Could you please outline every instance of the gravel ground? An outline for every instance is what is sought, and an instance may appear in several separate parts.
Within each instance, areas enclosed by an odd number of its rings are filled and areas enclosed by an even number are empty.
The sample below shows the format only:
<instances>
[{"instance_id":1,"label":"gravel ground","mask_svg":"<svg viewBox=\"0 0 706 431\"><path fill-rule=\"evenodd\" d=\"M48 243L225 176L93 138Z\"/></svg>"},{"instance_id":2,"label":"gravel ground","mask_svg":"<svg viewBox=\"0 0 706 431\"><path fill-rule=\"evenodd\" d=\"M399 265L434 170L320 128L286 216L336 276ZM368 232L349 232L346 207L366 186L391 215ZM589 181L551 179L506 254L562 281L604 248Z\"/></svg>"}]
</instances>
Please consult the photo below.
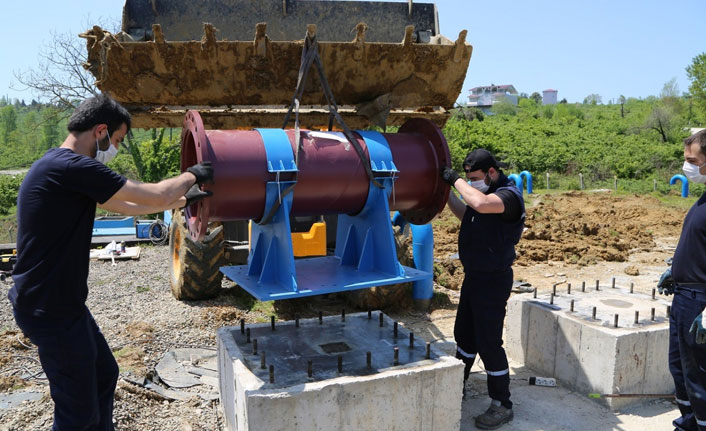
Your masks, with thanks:
<instances>
[{"instance_id":1,"label":"gravel ground","mask_svg":"<svg viewBox=\"0 0 706 431\"><path fill-rule=\"evenodd\" d=\"M342 298L331 295L271 303L259 303L224 278L222 292L212 300L187 302L177 301L170 292L169 277L169 247L142 246L140 260L118 261L115 267L108 261L91 261L88 281L89 293L87 304L117 358L121 371L115 398L114 420L117 430L224 430L224 423L218 400L207 401L195 396L185 401L167 401L150 391L131 383L152 376L156 365L168 351L186 346L216 350L216 330L224 326L237 326L241 318L248 322L268 322L273 313L280 319L289 320L297 313L303 318L316 317L321 310L325 315L338 314L346 304ZM0 396L19 390L39 391L45 394L40 400L23 402L20 406L0 410L0 430L45 430L51 428L53 407L46 382L36 377L20 380L19 375L42 374L35 348L23 336L15 324L7 294L12 284L0 282ZM428 325L430 320L427 314L398 309L385 311L412 327ZM202 385L183 391L198 392L218 391L213 388ZM451 314L454 306L447 300L441 306L440 313ZM451 297L458 296L457 292L448 291ZM347 311L356 311L347 305Z\"/></svg>"},{"instance_id":2,"label":"gravel ground","mask_svg":"<svg viewBox=\"0 0 706 431\"><path fill-rule=\"evenodd\" d=\"M216 401L204 401L197 397L184 401L166 401L137 386L127 383L124 379L138 380L153 368L166 352L177 347L199 347L216 348L215 336L216 328L235 323L241 316L249 320L258 320L257 313L246 313L226 304L233 303L235 298L227 292L213 300L188 303L175 300L170 292L168 266L168 247L149 247L142 247L141 259L134 261L120 261L113 267L110 262L94 261L90 265L88 306L109 343L121 367L121 378L116 393L114 417L118 430L220 430L223 422ZM49 397L46 382L35 378L27 381L9 379L16 369L26 367L32 372L41 371L36 361L37 356L35 347L25 348L19 341L29 344L28 340L21 338L13 319L10 304L6 296L11 285L3 282L0 286L2 297L0 305L0 354L4 359L0 360L0 376L16 388L20 386L46 393L41 400L28 402L18 407L0 411L0 430L44 430L50 428L52 421L53 403ZM0 387L0 393L12 390L7 385Z\"/></svg>"}]
</instances>

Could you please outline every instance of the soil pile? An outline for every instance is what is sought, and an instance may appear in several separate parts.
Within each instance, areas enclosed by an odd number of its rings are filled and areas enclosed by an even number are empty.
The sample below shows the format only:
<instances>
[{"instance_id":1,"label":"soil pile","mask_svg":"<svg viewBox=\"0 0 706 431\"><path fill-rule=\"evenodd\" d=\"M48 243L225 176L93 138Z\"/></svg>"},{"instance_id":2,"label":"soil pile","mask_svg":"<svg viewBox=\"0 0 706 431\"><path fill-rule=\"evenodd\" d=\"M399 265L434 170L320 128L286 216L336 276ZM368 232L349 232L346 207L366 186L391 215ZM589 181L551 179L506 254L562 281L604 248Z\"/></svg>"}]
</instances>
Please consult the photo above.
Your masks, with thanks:
<instances>
[{"instance_id":1,"label":"soil pile","mask_svg":"<svg viewBox=\"0 0 706 431\"><path fill-rule=\"evenodd\" d=\"M668 207L652 196L616 196L610 193L567 192L562 194L540 195L527 200L526 229L520 242L516 247L517 255L516 265L527 266L538 262L557 261L581 265L588 265L603 261L625 262L631 253L639 251L649 251L656 247L655 238L678 237L686 210ZM457 240L460 223L447 208L434 223L435 245L435 281L448 288L458 289L463 278L463 272L459 261L454 255L457 251Z\"/></svg>"}]
</instances>

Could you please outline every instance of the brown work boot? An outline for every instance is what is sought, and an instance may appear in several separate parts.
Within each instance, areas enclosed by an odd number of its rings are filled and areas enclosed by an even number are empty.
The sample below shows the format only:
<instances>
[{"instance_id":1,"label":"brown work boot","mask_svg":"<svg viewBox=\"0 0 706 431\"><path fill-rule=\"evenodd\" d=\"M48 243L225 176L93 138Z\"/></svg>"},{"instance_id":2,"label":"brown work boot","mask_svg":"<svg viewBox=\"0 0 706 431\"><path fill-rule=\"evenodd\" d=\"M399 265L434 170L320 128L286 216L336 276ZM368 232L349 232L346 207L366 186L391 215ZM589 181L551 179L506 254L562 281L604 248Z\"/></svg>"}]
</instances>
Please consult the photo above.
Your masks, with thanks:
<instances>
[{"instance_id":1,"label":"brown work boot","mask_svg":"<svg viewBox=\"0 0 706 431\"><path fill-rule=\"evenodd\" d=\"M502 405L498 406L491 404L485 413L481 414L475 418L475 425L478 429L489 430L494 430L511 421L514 416L512 409L505 408Z\"/></svg>"}]
</instances>

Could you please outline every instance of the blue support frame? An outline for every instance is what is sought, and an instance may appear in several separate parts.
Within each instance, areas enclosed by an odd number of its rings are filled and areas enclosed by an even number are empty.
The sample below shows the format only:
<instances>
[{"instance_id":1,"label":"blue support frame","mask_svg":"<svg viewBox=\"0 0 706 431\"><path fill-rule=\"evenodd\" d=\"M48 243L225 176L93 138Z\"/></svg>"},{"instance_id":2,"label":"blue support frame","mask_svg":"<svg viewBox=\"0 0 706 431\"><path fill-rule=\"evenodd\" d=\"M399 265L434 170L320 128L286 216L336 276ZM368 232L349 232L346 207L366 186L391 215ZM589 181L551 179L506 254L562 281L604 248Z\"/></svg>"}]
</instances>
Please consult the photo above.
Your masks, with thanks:
<instances>
[{"instance_id":1,"label":"blue support frame","mask_svg":"<svg viewBox=\"0 0 706 431\"><path fill-rule=\"evenodd\" d=\"M267 225L252 224L252 246L247 265L222 267L220 271L259 300L286 299L359 289L429 279L433 278L431 273L401 266L397 259L395 240L390 220L388 198L393 192L397 172L388 143L380 133L368 131L358 131L366 143L374 176L384 187L378 187L371 183L366 204L358 215L339 215L335 255L294 260L289 219L292 204L293 192L283 196L281 192L297 181L267 183L265 215L278 198L282 201L271 221ZM263 138L270 172L297 172L288 138L282 129L258 129Z\"/></svg>"}]
</instances>

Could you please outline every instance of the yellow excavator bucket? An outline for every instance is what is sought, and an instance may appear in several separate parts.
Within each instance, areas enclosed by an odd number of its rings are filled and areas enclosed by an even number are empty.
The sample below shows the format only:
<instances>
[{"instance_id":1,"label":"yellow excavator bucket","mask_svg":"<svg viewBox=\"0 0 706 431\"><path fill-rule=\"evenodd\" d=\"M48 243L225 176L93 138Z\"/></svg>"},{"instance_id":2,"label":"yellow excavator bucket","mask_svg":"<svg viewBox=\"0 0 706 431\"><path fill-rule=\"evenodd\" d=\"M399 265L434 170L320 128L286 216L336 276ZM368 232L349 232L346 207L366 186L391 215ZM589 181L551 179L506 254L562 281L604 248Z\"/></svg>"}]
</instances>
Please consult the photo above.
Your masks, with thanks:
<instances>
[{"instance_id":1,"label":"yellow excavator bucket","mask_svg":"<svg viewBox=\"0 0 706 431\"><path fill-rule=\"evenodd\" d=\"M472 51L472 46L465 42L465 29L454 42L439 34L434 4L374 2L268 0L254 2L250 0L216 0L195 2L143 0L126 0L123 16L123 32L112 34L96 26L81 35L87 40L88 57L85 66L96 78L96 86L128 108L132 113L134 127L180 127L186 110L198 108L207 128L280 127L297 85L304 39L308 29L316 32L323 69L341 113L350 127L359 128L374 124L400 124L410 117L426 117L443 126L462 88ZM301 99L300 120L306 128L328 123L328 110L315 73L309 73L305 92Z\"/></svg>"}]
</instances>

